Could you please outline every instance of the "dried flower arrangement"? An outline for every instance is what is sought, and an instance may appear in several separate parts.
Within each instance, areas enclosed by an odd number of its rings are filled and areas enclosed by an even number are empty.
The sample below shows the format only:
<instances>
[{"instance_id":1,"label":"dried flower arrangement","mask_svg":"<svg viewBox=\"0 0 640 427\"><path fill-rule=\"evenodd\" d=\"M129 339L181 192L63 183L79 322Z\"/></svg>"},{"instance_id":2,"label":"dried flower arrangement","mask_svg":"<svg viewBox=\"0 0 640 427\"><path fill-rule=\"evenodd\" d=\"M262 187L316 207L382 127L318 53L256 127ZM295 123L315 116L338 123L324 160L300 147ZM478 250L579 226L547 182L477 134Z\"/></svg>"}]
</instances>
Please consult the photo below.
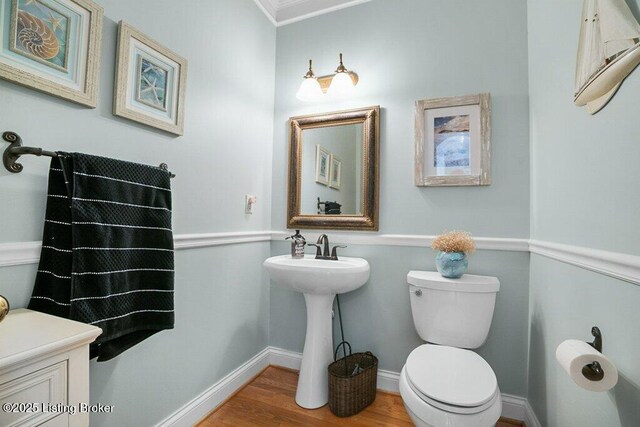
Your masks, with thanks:
<instances>
[{"instance_id":1,"label":"dried flower arrangement","mask_svg":"<svg viewBox=\"0 0 640 427\"><path fill-rule=\"evenodd\" d=\"M443 252L462 252L466 254L472 253L475 249L475 243L470 233L463 231L451 231L438 236L434 240L432 244L432 248Z\"/></svg>"}]
</instances>

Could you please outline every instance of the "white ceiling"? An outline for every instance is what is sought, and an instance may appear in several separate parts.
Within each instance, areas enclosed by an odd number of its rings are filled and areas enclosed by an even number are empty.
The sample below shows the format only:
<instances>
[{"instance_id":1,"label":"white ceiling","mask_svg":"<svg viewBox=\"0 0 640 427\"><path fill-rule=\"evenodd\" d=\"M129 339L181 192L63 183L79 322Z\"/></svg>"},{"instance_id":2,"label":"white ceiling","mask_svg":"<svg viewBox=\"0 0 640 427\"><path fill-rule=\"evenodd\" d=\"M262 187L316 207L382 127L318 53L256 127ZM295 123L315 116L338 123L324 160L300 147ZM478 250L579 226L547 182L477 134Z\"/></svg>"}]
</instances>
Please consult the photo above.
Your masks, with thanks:
<instances>
[{"instance_id":1,"label":"white ceiling","mask_svg":"<svg viewBox=\"0 0 640 427\"><path fill-rule=\"evenodd\" d=\"M260 8L275 25L280 26L295 22L322 14L353 6L370 1L371 0L254 0Z\"/></svg>"}]
</instances>

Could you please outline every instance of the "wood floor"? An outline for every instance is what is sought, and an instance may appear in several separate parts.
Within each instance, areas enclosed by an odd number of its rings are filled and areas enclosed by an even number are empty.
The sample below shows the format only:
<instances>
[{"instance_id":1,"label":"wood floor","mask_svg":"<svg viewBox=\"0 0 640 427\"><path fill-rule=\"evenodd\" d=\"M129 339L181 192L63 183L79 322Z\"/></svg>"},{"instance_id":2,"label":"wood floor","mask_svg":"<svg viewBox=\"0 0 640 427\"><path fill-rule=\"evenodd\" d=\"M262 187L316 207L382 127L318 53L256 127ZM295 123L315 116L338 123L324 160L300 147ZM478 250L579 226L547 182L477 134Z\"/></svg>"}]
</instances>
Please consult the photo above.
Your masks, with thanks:
<instances>
[{"instance_id":1,"label":"wood floor","mask_svg":"<svg viewBox=\"0 0 640 427\"><path fill-rule=\"evenodd\" d=\"M297 372L278 367L270 366L201 422L198 427L229 426L237 427L250 426L413 426L405 410L400 396L379 391L373 404L354 416L346 418L338 418L330 412L328 405L315 410L309 410L299 407L294 400L298 376ZM501 418L496 427L504 427L525 426L521 422Z\"/></svg>"}]
</instances>

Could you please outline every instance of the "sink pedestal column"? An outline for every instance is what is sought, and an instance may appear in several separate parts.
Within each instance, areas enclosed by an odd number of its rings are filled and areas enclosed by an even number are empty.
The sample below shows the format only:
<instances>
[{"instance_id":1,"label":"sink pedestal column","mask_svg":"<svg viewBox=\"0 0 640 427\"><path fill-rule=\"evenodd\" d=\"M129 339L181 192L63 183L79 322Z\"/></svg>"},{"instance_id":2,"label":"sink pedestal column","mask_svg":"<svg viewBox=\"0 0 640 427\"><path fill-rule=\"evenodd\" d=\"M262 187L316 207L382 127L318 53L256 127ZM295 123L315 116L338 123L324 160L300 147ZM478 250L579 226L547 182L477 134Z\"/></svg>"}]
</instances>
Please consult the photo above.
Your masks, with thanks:
<instances>
[{"instance_id":1,"label":"sink pedestal column","mask_svg":"<svg viewBox=\"0 0 640 427\"><path fill-rule=\"evenodd\" d=\"M309 294L304 293L307 312L307 320L306 335L300 372L296 395L296 403L303 408L312 409L321 407L328 403L328 374L327 367L333 360L332 317L332 308L335 295L331 294L327 295Z\"/></svg>"}]
</instances>

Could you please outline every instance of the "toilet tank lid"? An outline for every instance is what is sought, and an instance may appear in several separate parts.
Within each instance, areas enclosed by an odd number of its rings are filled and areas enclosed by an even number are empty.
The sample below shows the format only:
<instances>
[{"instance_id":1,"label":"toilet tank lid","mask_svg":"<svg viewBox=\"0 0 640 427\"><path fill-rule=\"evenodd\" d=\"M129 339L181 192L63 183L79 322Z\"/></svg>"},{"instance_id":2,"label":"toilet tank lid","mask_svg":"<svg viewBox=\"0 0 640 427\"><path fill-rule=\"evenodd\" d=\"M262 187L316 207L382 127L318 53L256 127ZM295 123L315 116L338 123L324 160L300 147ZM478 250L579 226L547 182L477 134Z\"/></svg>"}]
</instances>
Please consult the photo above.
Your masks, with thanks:
<instances>
[{"instance_id":1,"label":"toilet tank lid","mask_svg":"<svg viewBox=\"0 0 640 427\"><path fill-rule=\"evenodd\" d=\"M441 276L439 272L427 271L410 271L407 276L407 280L409 284L419 287L433 289L449 291L487 293L499 291L500 285L499 281L496 277L465 274L460 278L456 279L450 279Z\"/></svg>"}]
</instances>

